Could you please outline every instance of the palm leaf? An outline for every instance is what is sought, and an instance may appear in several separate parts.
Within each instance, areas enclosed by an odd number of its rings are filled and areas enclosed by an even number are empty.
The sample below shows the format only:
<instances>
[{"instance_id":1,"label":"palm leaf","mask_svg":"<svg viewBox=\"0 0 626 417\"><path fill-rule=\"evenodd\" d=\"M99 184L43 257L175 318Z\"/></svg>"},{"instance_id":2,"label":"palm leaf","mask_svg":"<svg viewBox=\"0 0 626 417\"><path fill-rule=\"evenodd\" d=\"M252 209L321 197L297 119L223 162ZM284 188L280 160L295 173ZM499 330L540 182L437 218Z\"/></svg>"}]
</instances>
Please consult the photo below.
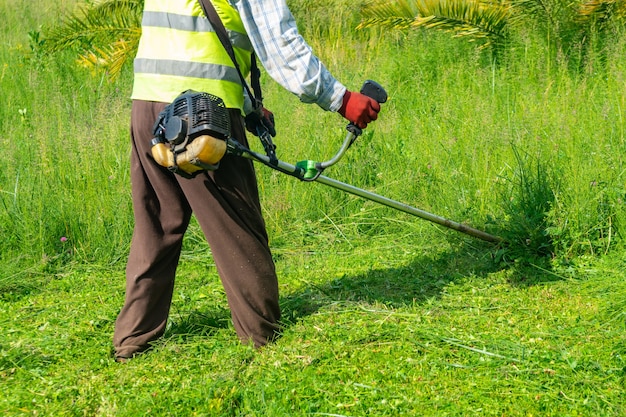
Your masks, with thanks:
<instances>
[{"instance_id":1,"label":"palm leaf","mask_svg":"<svg viewBox=\"0 0 626 417\"><path fill-rule=\"evenodd\" d=\"M626 18L626 1L622 0L588 0L580 5L578 11L579 20L582 22L594 21L603 23L608 22L613 19L622 20Z\"/></svg>"},{"instance_id":2,"label":"palm leaf","mask_svg":"<svg viewBox=\"0 0 626 417\"><path fill-rule=\"evenodd\" d=\"M491 47L497 50L506 38L507 30L507 25L511 17L511 6L505 2L473 0L414 0L410 2L406 0L376 0L363 7L363 20L359 28L379 26L397 30L422 27L451 33L455 37L465 37L472 41L481 40L481 48Z\"/></svg>"},{"instance_id":3,"label":"palm leaf","mask_svg":"<svg viewBox=\"0 0 626 417\"><path fill-rule=\"evenodd\" d=\"M128 41L121 39L104 48L94 47L89 50L85 50L78 58L78 63L84 67L93 68L104 68L111 79L115 79L121 72L124 65L131 57L135 55L138 46L139 36L131 37ZM138 36L141 30L138 29Z\"/></svg>"},{"instance_id":4,"label":"palm leaf","mask_svg":"<svg viewBox=\"0 0 626 417\"><path fill-rule=\"evenodd\" d=\"M482 47L486 47L501 42L505 36L510 14L510 6L503 4L470 0L425 0L422 12L426 17L416 19L412 26L431 28L451 33L456 37L468 37L472 40L480 39L484 40Z\"/></svg>"},{"instance_id":5,"label":"palm leaf","mask_svg":"<svg viewBox=\"0 0 626 417\"><path fill-rule=\"evenodd\" d=\"M408 0L386 1L377 0L365 5L362 11L363 21L356 27L359 29L370 27L382 27L397 30L401 30L410 28L416 16L419 16L419 9L416 2L409 2Z\"/></svg>"},{"instance_id":6,"label":"palm leaf","mask_svg":"<svg viewBox=\"0 0 626 417\"><path fill-rule=\"evenodd\" d=\"M76 49L80 55L79 61L82 65L105 68L111 77L117 76L121 70L123 64L135 54L141 32L141 15L143 7L143 0L101 0L91 5L79 8L75 13L65 16L60 25L51 28L45 31L43 46L44 50L52 53L69 49Z\"/></svg>"}]
</instances>

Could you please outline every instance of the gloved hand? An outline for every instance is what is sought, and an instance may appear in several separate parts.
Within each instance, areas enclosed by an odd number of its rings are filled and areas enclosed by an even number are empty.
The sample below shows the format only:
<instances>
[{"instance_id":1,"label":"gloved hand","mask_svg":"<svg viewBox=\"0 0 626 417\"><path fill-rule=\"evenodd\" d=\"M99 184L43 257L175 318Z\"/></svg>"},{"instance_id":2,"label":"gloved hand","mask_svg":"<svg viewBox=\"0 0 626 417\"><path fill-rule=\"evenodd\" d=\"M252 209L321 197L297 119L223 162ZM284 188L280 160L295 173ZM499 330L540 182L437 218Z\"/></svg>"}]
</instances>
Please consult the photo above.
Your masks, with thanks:
<instances>
[{"instance_id":1,"label":"gloved hand","mask_svg":"<svg viewBox=\"0 0 626 417\"><path fill-rule=\"evenodd\" d=\"M263 107L258 111L254 111L245 116L245 121L246 129L251 133L258 137L257 127L260 125L260 127L265 129L269 132L272 137L276 137L276 133L274 120L274 116L272 112Z\"/></svg>"},{"instance_id":2,"label":"gloved hand","mask_svg":"<svg viewBox=\"0 0 626 417\"><path fill-rule=\"evenodd\" d=\"M368 123L377 119L380 108L380 104L372 98L357 92L346 91L344 95L342 105L338 112L345 118L357 126L362 129L366 127Z\"/></svg>"}]
</instances>

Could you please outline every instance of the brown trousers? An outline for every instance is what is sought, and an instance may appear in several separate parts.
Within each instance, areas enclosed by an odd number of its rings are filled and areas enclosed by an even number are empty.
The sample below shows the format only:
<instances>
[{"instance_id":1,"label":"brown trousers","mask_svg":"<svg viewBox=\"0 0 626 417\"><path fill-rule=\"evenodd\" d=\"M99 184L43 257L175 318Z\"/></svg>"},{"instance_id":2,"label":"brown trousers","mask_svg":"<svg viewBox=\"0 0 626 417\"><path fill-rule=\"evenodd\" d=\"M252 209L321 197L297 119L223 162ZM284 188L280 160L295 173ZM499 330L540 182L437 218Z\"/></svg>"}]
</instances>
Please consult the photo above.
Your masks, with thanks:
<instances>
[{"instance_id":1,"label":"brown trousers","mask_svg":"<svg viewBox=\"0 0 626 417\"><path fill-rule=\"evenodd\" d=\"M279 327L280 311L278 301L278 284L260 205L255 173L252 161L230 155L223 157L218 170L198 175L191 179L186 179L174 174L157 164L151 156L152 127L160 111L165 107L164 103L133 101L131 117L131 134L132 144L131 167L132 198L134 211L135 225L126 272L126 294L125 303L117 319L113 341L117 356L128 357L149 347L149 343L163 335L171 304L176 271L181 251L183 237L193 212L210 246L215 263L227 297L235 330L243 343L252 341L257 348L276 338ZM238 110L231 110L232 137L247 145L243 120Z\"/></svg>"}]
</instances>

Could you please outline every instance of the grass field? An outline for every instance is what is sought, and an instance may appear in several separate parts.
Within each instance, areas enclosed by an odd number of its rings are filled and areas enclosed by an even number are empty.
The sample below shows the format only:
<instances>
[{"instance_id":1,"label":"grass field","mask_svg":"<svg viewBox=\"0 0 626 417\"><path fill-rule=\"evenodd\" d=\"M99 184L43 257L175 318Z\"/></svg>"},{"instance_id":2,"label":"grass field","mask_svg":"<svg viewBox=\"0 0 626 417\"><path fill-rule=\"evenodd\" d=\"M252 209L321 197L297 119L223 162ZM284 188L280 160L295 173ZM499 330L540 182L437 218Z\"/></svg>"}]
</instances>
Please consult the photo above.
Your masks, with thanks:
<instances>
[{"instance_id":1,"label":"grass field","mask_svg":"<svg viewBox=\"0 0 626 417\"><path fill-rule=\"evenodd\" d=\"M626 44L620 36L611 44L605 65L577 72L550 59L540 37L529 34L515 38L504 62L493 66L489 54L470 43L434 32L392 33L352 30L359 11L343 0L291 1L304 33L331 71L351 89L358 89L365 79L376 79L390 95L379 118L326 175L505 238L509 245L496 246L316 183L305 184L259 165L259 185L271 244L279 274L285 330L279 341L258 351L238 343L210 250L195 222L186 235L167 334L149 352L121 366L111 359L111 333L124 296L124 266L133 225L128 172L130 66L115 83L75 65L75 53L44 56L38 46L46 27L77 1L19 3L0 0L0 35L0 144L4 151L0 174L0 408L2 415L175 416L621 416L626 414L626 281L622 224L626 223L624 178L626 85ZM345 124L339 116L302 104L265 76L266 106L276 114L278 155L287 162L329 159L343 142Z\"/></svg>"}]
</instances>

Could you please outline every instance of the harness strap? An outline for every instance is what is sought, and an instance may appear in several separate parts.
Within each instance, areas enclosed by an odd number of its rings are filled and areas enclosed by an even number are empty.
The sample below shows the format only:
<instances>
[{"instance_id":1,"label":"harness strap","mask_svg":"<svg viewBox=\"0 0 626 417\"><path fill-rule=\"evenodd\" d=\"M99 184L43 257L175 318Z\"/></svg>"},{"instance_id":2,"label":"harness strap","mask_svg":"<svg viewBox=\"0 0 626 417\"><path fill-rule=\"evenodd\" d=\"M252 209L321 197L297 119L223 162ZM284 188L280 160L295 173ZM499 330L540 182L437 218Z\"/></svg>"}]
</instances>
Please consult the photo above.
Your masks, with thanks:
<instances>
[{"instance_id":1,"label":"harness strap","mask_svg":"<svg viewBox=\"0 0 626 417\"><path fill-rule=\"evenodd\" d=\"M238 73L243 86L251 100L253 100L253 106L255 111L262 106L262 94L260 84L260 71L257 64L254 51L252 52L251 61L251 82L254 95L241 71L238 63L236 59L232 44L229 39L228 34L215 8L210 0L200 0L200 3L207 18L213 27L220 41L223 45L231 59Z\"/></svg>"}]
</instances>

